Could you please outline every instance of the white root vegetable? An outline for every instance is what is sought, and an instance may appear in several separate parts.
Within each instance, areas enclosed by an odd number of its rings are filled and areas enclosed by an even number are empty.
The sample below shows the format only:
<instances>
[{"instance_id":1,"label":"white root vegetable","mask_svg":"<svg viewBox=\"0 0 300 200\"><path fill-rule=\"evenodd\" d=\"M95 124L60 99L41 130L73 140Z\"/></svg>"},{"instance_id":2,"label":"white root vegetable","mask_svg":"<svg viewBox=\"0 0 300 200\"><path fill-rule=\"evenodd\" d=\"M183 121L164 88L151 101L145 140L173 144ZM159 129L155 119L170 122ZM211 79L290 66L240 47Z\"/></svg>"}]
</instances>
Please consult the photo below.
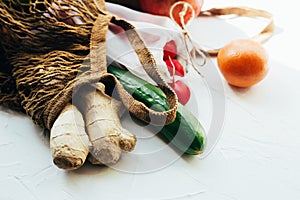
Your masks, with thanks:
<instances>
[{"instance_id":1,"label":"white root vegetable","mask_svg":"<svg viewBox=\"0 0 300 200\"><path fill-rule=\"evenodd\" d=\"M122 150L128 152L133 150L135 146L136 142L136 136L127 130L122 127L119 116L119 107L114 99L109 96L105 94L105 86L101 83L97 83L97 90L93 88L88 89L80 92L79 94L82 99L82 103L78 106L84 114L85 121L86 125L86 129L90 139L92 145L90 151L90 162L94 164L103 164L107 165L116 163L120 158Z\"/></svg>"},{"instance_id":2,"label":"white root vegetable","mask_svg":"<svg viewBox=\"0 0 300 200\"><path fill-rule=\"evenodd\" d=\"M63 110L55 122L50 132L50 147L52 151L52 155L54 164L58 167L62 169L69 170L73 170L78 168L82 166L86 159L89 152L89 148L90 144L88 136L85 130L85 124L82 116L78 109L74 105L68 104Z\"/></svg>"}]
</instances>

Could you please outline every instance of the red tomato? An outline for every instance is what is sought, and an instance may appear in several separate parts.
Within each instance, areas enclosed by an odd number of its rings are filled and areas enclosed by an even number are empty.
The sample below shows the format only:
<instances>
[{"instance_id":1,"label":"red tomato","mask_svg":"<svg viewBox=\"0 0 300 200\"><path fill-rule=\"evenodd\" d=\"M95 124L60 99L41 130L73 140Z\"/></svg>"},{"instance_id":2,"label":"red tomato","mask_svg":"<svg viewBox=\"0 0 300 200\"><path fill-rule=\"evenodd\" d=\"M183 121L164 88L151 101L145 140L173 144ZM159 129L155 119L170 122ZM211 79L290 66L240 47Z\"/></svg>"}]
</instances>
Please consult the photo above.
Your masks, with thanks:
<instances>
[{"instance_id":1,"label":"red tomato","mask_svg":"<svg viewBox=\"0 0 300 200\"><path fill-rule=\"evenodd\" d=\"M142 11L157 15L168 16L170 17L170 9L171 7L174 3L180 1L178 0L140 0L140 6ZM200 13L202 5L203 5L203 0L182 0L185 2L189 3L193 8L195 12L195 16L196 16ZM178 14L182 11L182 5L178 5L174 9L173 15L176 22L180 25L180 19ZM188 10L187 14L184 16L184 20L186 24L191 18L192 16L192 11Z\"/></svg>"}]
</instances>

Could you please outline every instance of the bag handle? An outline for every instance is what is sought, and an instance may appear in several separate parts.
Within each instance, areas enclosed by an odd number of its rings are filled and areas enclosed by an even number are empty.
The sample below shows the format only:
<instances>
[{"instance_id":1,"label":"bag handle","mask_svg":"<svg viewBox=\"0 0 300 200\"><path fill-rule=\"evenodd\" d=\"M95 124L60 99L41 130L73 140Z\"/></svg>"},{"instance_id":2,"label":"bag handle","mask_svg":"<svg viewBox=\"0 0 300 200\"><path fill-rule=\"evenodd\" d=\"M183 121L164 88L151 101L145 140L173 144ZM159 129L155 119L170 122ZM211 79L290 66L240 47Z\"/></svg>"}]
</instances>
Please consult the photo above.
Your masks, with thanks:
<instances>
[{"instance_id":1,"label":"bag handle","mask_svg":"<svg viewBox=\"0 0 300 200\"><path fill-rule=\"evenodd\" d=\"M234 15L248 17L254 18L257 17L262 17L268 19L269 19L269 23L265 26L263 30L256 35L250 38L251 39L260 43L262 43L272 37L274 30L274 22L272 14L264 10L262 10L246 7L226 7L224 8L214 8L203 11L202 10L198 17L211 17L227 15ZM207 53L212 56L216 56L218 53L220 49L212 49L210 50L206 50Z\"/></svg>"},{"instance_id":2,"label":"bag handle","mask_svg":"<svg viewBox=\"0 0 300 200\"><path fill-rule=\"evenodd\" d=\"M90 43L90 53L91 71L100 75L100 81L109 79L114 82L116 91L119 97L127 109L138 118L146 122L157 125L161 125L168 124L174 121L178 105L178 98L174 91L167 84L160 74L154 58L152 54L139 34L133 25L126 21L103 11L101 11L97 18L92 29ZM169 110L163 112L159 112L147 107L145 104L134 99L122 86L115 76L107 73L106 64L106 45L105 36L110 22L122 27L125 31L128 39L135 51L143 67L147 73L158 85L163 91L165 93L170 106Z\"/></svg>"}]
</instances>

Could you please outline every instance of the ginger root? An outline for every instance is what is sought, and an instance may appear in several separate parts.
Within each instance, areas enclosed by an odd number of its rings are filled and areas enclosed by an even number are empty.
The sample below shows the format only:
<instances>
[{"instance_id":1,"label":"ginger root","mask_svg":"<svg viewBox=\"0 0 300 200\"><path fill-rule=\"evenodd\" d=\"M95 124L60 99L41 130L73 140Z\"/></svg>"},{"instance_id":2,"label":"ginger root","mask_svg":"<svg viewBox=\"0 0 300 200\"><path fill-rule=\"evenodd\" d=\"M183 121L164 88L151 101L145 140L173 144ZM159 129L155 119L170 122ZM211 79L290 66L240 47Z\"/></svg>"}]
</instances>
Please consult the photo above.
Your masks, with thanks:
<instances>
[{"instance_id":1,"label":"ginger root","mask_svg":"<svg viewBox=\"0 0 300 200\"><path fill-rule=\"evenodd\" d=\"M55 122L50 132L50 147L52 151L52 155L54 164L58 167L62 169L69 170L77 169L83 165L86 159L89 152L89 148L90 144L88 136L85 130L85 124L82 116L78 109L74 105L68 104L63 110Z\"/></svg>"},{"instance_id":2,"label":"ginger root","mask_svg":"<svg viewBox=\"0 0 300 200\"><path fill-rule=\"evenodd\" d=\"M80 98L82 98L80 105L78 105L84 115L87 133L89 137L91 144L90 154L89 161L93 164L103 164L107 165L116 163L120 158L122 150L128 152L133 150L135 146L136 142L136 136L127 130L122 127L119 116L119 110L117 109L121 107L117 105L115 100L111 97L105 94L105 86L101 83L97 83L97 90L93 88L86 89L79 92Z\"/></svg>"},{"instance_id":3,"label":"ginger root","mask_svg":"<svg viewBox=\"0 0 300 200\"><path fill-rule=\"evenodd\" d=\"M76 105L68 104L63 110L55 122L50 132L50 147L52 151L52 155L54 164L61 169L72 170L76 169L82 166L86 160L87 157L92 164L98 165L103 164L107 165L116 163L120 158L122 151L130 152L134 149L136 142L136 136L122 127L119 116L123 115L120 103L109 96L105 94L105 86L101 83L97 84L97 89L91 87L87 89L85 88L79 92L75 102Z\"/></svg>"}]
</instances>

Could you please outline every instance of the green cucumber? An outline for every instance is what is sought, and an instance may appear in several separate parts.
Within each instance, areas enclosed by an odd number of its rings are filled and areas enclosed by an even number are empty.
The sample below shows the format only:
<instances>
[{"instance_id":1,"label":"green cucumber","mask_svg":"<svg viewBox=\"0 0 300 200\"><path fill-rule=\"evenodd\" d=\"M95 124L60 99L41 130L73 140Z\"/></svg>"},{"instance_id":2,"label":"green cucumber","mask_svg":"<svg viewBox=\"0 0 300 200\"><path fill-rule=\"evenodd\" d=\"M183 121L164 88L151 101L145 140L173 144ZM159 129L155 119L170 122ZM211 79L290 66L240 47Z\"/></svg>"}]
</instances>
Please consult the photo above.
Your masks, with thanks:
<instances>
[{"instance_id":1,"label":"green cucumber","mask_svg":"<svg viewBox=\"0 0 300 200\"><path fill-rule=\"evenodd\" d=\"M128 92L137 100L144 103L147 107L151 107L153 110L157 111L161 111L161 112L169 109L169 107L168 103L165 103L166 96L165 95L160 89L149 83L141 79L125 70L119 68L112 65L111 64L108 68L108 72L115 75L119 80L122 85L127 92Z\"/></svg>"},{"instance_id":2,"label":"green cucumber","mask_svg":"<svg viewBox=\"0 0 300 200\"><path fill-rule=\"evenodd\" d=\"M205 147L206 141L206 137L205 132L201 124L195 116L187 109L183 105L179 104L175 120L170 124L163 126L162 128L156 127L158 130L160 135L169 142L180 151L190 155L196 155L202 153ZM115 75L119 80L125 90L132 94L135 99L141 101L147 106L158 111L165 111L169 109L169 105L165 95L161 89L151 84L127 71L113 65L109 65L107 69L109 73Z\"/></svg>"}]
</instances>

